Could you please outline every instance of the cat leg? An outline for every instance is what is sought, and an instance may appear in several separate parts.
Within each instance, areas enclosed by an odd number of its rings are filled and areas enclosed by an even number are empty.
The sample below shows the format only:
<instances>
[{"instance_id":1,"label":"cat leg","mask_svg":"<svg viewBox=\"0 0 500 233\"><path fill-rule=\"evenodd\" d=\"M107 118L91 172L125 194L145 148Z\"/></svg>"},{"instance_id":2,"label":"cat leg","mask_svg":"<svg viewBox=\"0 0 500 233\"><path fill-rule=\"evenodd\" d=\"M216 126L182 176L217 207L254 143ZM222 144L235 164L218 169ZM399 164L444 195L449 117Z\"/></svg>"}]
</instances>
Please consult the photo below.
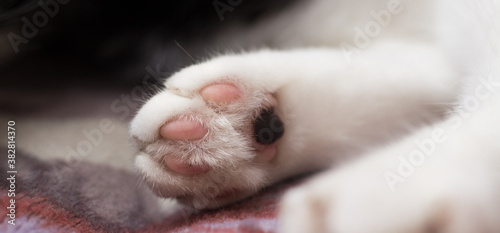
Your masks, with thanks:
<instances>
[{"instance_id":1,"label":"cat leg","mask_svg":"<svg viewBox=\"0 0 500 233\"><path fill-rule=\"evenodd\" d=\"M489 92L499 92L500 88L492 89L485 86L477 88L477 96L465 97L464 108L460 108L444 122L423 129L399 142L363 157L359 160L335 171L329 171L311 182L286 194L281 209L281 225L283 232L291 233L296 232L389 233L411 232L416 233L436 232L443 233L489 233L500 232L500 145L498 141L500 130L500 95Z\"/></svg>"},{"instance_id":2,"label":"cat leg","mask_svg":"<svg viewBox=\"0 0 500 233\"><path fill-rule=\"evenodd\" d=\"M342 52L334 49L307 49L291 51L272 51L266 50L238 55L226 55L184 69L170 77L165 84L166 88L151 99L141 108L131 124L131 134L140 149L135 162L144 179L157 194L164 197L173 197L198 209L213 208L245 198L265 186L294 175L329 167L340 158L352 156L369 147L387 141L426 119L443 111L442 104L451 101L456 87L453 74L442 57L428 47L415 45L413 50L403 50L407 45L396 46L392 42L389 50L383 46L368 50L348 64Z\"/></svg>"}]
</instances>

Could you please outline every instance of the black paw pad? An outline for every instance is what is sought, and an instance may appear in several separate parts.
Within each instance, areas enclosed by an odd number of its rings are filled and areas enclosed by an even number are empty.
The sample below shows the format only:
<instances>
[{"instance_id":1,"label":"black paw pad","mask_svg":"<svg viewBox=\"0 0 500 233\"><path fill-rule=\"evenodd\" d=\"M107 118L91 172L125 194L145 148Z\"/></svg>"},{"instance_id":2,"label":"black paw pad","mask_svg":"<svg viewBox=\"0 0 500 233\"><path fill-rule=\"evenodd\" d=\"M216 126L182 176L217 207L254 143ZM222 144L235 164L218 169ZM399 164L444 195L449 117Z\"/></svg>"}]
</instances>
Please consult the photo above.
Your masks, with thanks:
<instances>
[{"instance_id":1,"label":"black paw pad","mask_svg":"<svg viewBox=\"0 0 500 233\"><path fill-rule=\"evenodd\" d=\"M267 109L262 111L255 121L254 126L254 136L257 142L263 144L271 144L273 143L283 136L284 132L284 126L280 118L274 113L274 109L270 108L272 109Z\"/></svg>"}]
</instances>

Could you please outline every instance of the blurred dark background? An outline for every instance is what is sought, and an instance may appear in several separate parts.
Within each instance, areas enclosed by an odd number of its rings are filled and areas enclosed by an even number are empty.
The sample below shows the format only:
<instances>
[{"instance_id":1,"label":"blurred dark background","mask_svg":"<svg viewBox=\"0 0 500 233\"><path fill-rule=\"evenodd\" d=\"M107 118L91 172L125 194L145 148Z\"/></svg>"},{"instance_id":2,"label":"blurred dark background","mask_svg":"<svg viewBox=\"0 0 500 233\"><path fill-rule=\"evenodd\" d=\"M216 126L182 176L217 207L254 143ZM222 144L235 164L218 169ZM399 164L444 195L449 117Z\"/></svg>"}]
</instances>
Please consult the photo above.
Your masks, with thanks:
<instances>
[{"instance_id":1,"label":"blurred dark background","mask_svg":"<svg viewBox=\"0 0 500 233\"><path fill-rule=\"evenodd\" d=\"M177 46L176 41L197 59L205 57L207 51L220 51L228 48L217 47L209 40L226 27L237 23L241 27L246 27L263 17L277 12L292 2L285 0L268 1L264 0L189 0L150 1L84 0L2 0L0 4L0 75L3 86L18 85L53 89L55 85L62 87L66 85L136 85L147 73L145 67L159 65L167 75L194 62ZM214 8L219 7L219 12Z\"/></svg>"},{"instance_id":2,"label":"blurred dark background","mask_svg":"<svg viewBox=\"0 0 500 233\"><path fill-rule=\"evenodd\" d=\"M158 1L153 0L137 1L105 0L0 0L0 114L10 116L54 117L90 115L109 111L111 103L126 93L130 94L134 88L147 85L149 94L153 93L161 87L162 80L174 72L199 60L206 59L211 53L234 49L229 45L217 43L216 35L231 27L243 30L260 20L277 13L293 2L292 0L180 0ZM142 95L134 100L138 103L148 98ZM184 48L194 59L190 58L183 50ZM148 74L156 77L147 78Z\"/></svg>"}]
</instances>

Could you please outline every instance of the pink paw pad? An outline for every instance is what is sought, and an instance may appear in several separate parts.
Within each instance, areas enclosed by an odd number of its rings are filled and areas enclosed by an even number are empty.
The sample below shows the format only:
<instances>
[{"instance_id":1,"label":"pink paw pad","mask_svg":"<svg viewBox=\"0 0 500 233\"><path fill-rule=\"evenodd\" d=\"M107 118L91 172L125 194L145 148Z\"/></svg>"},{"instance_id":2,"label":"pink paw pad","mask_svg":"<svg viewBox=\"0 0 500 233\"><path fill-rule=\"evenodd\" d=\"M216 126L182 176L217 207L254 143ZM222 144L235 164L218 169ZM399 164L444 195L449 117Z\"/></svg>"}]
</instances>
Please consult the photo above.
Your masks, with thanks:
<instances>
[{"instance_id":1,"label":"pink paw pad","mask_svg":"<svg viewBox=\"0 0 500 233\"><path fill-rule=\"evenodd\" d=\"M203 99L207 102L219 103L224 104L228 104L233 102L239 99L241 95L241 91L235 86L232 84L222 83L220 84L214 84L207 86L206 87L202 89L200 93Z\"/></svg>"},{"instance_id":2,"label":"pink paw pad","mask_svg":"<svg viewBox=\"0 0 500 233\"><path fill-rule=\"evenodd\" d=\"M182 175L191 176L208 172L209 171L209 167L205 165L195 165L187 163L182 161L177 158L171 157L166 157L164 160L165 165L169 168L174 172Z\"/></svg>"},{"instance_id":3,"label":"pink paw pad","mask_svg":"<svg viewBox=\"0 0 500 233\"><path fill-rule=\"evenodd\" d=\"M256 162L265 163L267 163L274 159L276 155L276 143L274 143L270 145L260 145L256 147L258 153L255 159Z\"/></svg>"},{"instance_id":4,"label":"pink paw pad","mask_svg":"<svg viewBox=\"0 0 500 233\"><path fill-rule=\"evenodd\" d=\"M176 120L177 121L170 122L164 125L160 129L160 134L163 138L171 140L197 140L202 138L206 135L208 131L203 125L196 121L186 119Z\"/></svg>"}]
</instances>

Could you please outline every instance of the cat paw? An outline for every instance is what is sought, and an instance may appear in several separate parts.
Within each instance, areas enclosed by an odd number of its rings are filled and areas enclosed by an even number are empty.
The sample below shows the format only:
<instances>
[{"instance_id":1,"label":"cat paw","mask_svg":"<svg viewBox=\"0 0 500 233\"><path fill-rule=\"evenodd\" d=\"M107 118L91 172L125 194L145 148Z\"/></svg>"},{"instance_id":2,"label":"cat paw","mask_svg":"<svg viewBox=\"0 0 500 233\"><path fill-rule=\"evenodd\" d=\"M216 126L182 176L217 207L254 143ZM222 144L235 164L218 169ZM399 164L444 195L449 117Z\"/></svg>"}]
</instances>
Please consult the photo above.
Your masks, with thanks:
<instances>
[{"instance_id":1,"label":"cat paw","mask_svg":"<svg viewBox=\"0 0 500 233\"><path fill-rule=\"evenodd\" d=\"M490 182L481 175L466 174L462 171L433 172L421 177L414 177L406 182L396 191L392 192L383 178L381 171L370 168L367 162L367 166L361 166L328 173L314 179L308 183L287 193L282 201L280 211L280 232L295 233L311 232L371 233L461 233L493 233L499 230L498 194L492 191L495 184ZM370 166L378 166L375 162Z\"/></svg>"},{"instance_id":2,"label":"cat paw","mask_svg":"<svg viewBox=\"0 0 500 233\"><path fill-rule=\"evenodd\" d=\"M277 153L277 145L284 132L284 126L277 111L278 102L272 91L253 85L244 75L236 73L200 72L205 67L198 65L186 69L176 74L166 82L166 89L153 97L141 108L132 122L130 131L139 149L139 154L136 158L135 164L145 181L158 196L176 198L181 202L197 209L214 208L245 198L268 184L268 170L274 166L273 162Z\"/></svg>"}]
</instances>

